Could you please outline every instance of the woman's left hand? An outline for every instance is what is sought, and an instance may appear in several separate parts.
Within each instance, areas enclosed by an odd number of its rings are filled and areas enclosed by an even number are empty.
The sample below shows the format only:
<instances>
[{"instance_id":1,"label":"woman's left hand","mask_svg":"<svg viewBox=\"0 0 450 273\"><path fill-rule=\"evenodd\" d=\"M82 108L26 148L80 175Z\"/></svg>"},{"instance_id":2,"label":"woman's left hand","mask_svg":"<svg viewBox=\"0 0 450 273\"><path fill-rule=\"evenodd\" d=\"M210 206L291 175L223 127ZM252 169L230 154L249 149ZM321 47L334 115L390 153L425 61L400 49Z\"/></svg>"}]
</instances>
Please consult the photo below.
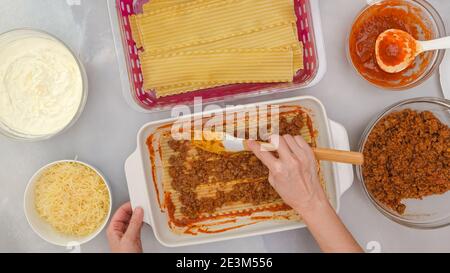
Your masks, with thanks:
<instances>
[{"instance_id":1,"label":"woman's left hand","mask_svg":"<svg viewBox=\"0 0 450 273\"><path fill-rule=\"evenodd\" d=\"M127 202L118 209L112 218L107 230L107 235L110 246L112 252L119 253L142 253L141 232L143 221L143 215L144 213L142 208L137 208L133 211L130 202Z\"/></svg>"}]
</instances>

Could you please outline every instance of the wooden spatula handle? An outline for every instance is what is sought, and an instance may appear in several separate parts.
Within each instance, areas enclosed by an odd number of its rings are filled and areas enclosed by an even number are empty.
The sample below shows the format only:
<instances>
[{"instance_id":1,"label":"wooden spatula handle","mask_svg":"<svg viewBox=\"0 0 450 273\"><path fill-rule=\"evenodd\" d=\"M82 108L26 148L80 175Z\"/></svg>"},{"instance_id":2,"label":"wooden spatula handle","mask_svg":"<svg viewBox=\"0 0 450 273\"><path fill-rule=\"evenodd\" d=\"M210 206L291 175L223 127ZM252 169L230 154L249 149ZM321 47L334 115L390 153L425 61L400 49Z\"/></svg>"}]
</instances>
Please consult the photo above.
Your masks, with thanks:
<instances>
[{"instance_id":1,"label":"wooden spatula handle","mask_svg":"<svg viewBox=\"0 0 450 273\"><path fill-rule=\"evenodd\" d=\"M347 163L355 165L362 165L364 161L364 157L362 153L356 152L339 150L324 148L313 148L314 153L317 159L319 160L336 162L343 163Z\"/></svg>"},{"instance_id":2,"label":"wooden spatula handle","mask_svg":"<svg viewBox=\"0 0 450 273\"><path fill-rule=\"evenodd\" d=\"M364 157L362 153L349 151L331 149L327 148L313 148L314 153L317 160L328 161L342 163L347 163L355 165L362 165L364 161ZM263 142L259 142L262 147L267 151L276 151L277 149L270 143ZM245 141L244 142L245 151L249 149Z\"/></svg>"}]
</instances>

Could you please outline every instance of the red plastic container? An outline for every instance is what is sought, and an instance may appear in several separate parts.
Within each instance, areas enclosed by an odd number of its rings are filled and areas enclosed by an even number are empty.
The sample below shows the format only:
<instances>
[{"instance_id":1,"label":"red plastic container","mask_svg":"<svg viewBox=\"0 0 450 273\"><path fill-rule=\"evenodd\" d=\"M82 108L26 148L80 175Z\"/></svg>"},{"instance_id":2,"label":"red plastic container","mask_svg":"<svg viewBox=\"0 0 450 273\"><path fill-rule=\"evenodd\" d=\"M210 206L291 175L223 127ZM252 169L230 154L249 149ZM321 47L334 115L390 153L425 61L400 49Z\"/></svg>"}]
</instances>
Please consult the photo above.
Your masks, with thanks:
<instances>
[{"instance_id":1,"label":"red plastic container","mask_svg":"<svg viewBox=\"0 0 450 273\"><path fill-rule=\"evenodd\" d=\"M129 20L129 15L140 13L143 5L149 0L109 0L111 18L119 64L126 65L126 73L122 71L122 81L125 95L134 108L141 111L150 112L166 110L177 104L192 104L195 97L201 97L204 104L215 102L230 102L237 99L252 97L280 92L284 92L310 86L316 83L324 75L325 65L322 34L321 29L317 1L301 0L294 0L297 18L299 40L303 42L304 48L304 69L297 72L293 83L257 84L237 84L218 87L159 98L151 91L143 89L143 78L137 48L132 36ZM125 70L124 66L118 69Z\"/></svg>"}]
</instances>

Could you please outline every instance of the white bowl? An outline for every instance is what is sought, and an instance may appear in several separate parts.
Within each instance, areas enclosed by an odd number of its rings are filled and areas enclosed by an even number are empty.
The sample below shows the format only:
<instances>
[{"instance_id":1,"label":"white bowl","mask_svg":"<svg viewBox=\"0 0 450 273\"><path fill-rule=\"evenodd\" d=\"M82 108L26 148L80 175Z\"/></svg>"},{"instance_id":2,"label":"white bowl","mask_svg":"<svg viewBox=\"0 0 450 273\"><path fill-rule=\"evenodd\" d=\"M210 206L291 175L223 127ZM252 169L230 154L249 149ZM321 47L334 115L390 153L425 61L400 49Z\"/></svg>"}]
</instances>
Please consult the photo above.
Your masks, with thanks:
<instances>
[{"instance_id":1,"label":"white bowl","mask_svg":"<svg viewBox=\"0 0 450 273\"><path fill-rule=\"evenodd\" d=\"M111 212L112 205L111 190L105 178L100 171L88 164L75 160L62 160L50 163L38 170L29 181L24 194L24 210L27 220L34 232L40 236L41 238L50 243L55 245L68 247L69 246L74 246L83 244L93 239L103 230L109 219ZM75 236L71 236L59 233L52 226L39 216L35 207L35 189L37 178L48 168L56 164L67 162L72 162L82 164L94 170L103 180L108 190L109 198L109 206L108 213L104 221L94 233L83 237Z\"/></svg>"}]
</instances>

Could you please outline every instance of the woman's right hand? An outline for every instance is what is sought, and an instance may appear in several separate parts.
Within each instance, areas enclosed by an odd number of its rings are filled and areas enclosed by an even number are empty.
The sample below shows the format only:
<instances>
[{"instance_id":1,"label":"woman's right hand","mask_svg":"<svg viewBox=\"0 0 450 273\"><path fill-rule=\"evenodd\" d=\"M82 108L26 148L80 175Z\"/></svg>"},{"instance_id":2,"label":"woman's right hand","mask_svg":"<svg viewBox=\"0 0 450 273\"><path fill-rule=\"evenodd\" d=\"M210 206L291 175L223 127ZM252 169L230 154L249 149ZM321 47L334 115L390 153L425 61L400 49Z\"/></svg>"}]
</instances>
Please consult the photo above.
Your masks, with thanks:
<instances>
[{"instance_id":1,"label":"woman's right hand","mask_svg":"<svg viewBox=\"0 0 450 273\"><path fill-rule=\"evenodd\" d=\"M315 210L316 206L321 206L327 204L327 199L319 181L317 163L314 154L312 150L302 137L289 135L281 136L275 135L271 137L271 143L278 147L278 158L274 156L271 152L263 151L258 143L254 141L249 141L249 146L253 153L269 168L269 181L285 203L289 205L304 217L310 212Z\"/></svg>"},{"instance_id":2,"label":"woman's right hand","mask_svg":"<svg viewBox=\"0 0 450 273\"><path fill-rule=\"evenodd\" d=\"M272 144L276 144L279 157L275 157L272 153L262 150L259 144L253 141L249 141L249 147L254 153L269 169L269 181L284 201L301 215L309 229L321 248L325 252L362 252L361 248L342 222L330 204L320 183L318 172L318 165L312 150L302 137L286 135L282 137L274 135L271 139Z\"/></svg>"}]
</instances>

